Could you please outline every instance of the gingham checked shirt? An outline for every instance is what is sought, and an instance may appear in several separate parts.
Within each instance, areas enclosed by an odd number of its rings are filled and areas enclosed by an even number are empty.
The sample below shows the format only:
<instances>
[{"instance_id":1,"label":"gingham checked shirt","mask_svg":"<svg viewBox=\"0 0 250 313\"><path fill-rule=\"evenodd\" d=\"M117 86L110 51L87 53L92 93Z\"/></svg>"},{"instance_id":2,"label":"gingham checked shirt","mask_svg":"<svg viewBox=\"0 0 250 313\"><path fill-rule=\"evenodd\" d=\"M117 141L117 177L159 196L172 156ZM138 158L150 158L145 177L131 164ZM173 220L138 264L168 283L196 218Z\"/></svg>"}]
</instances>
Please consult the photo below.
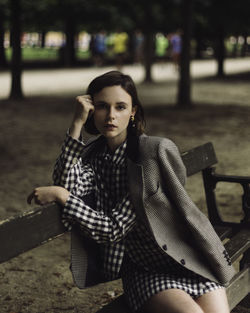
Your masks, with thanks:
<instances>
[{"instance_id":1,"label":"gingham checked shirt","mask_svg":"<svg viewBox=\"0 0 250 313\"><path fill-rule=\"evenodd\" d=\"M136 216L129 198L127 182L126 157L126 147L127 143L125 142L112 154L106 144L95 156L85 160L80 157L86 145L82 141L73 139L68 134L62 148L62 152L56 163L53 176L54 184L62 186L70 191L70 195L63 209L63 221L66 227L70 229L72 224L76 222L81 225L83 232L101 245L103 260L103 272L107 279L113 279L117 277L121 266L125 249L124 244L124 238L136 223ZM91 207L85 200L88 195L92 195L94 199L95 207Z\"/></svg>"}]
</instances>

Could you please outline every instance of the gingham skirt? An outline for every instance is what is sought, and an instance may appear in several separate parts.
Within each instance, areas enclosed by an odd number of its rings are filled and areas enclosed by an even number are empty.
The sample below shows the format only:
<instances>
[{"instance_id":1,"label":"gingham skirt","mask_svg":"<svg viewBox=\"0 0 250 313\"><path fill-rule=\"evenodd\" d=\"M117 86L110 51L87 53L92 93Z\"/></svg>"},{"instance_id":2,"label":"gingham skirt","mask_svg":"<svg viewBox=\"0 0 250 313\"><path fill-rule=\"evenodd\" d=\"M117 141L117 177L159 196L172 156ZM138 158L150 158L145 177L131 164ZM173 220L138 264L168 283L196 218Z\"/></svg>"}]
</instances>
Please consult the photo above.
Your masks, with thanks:
<instances>
[{"instance_id":1,"label":"gingham skirt","mask_svg":"<svg viewBox=\"0 0 250 313\"><path fill-rule=\"evenodd\" d=\"M136 265L127 257L126 258L122 270L122 278L124 293L131 310L136 311L140 309L145 303L148 300L154 295L162 291L170 289L179 289L184 291L194 299L204 294L223 287L217 283L208 280L184 268L172 259L169 256L168 264L166 264L167 271L156 271L152 269L148 271Z\"/></svg>"}]
</instances>

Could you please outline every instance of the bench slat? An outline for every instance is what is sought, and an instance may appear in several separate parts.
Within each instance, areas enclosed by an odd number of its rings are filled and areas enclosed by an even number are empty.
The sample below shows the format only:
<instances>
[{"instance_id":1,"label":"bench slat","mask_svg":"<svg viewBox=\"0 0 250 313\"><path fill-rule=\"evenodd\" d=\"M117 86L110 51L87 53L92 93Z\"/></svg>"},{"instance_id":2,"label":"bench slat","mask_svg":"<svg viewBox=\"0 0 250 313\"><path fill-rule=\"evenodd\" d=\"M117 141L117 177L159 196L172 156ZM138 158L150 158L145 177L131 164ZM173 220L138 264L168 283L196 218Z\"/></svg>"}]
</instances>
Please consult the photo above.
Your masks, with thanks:
<instances>
[{"instance_id":1,"label":"bench slat","mask_svg":"<svg viewBox=\"0 0 250 313\"><path fill-rule=\"evenodd\" d=\"M0 263L4 262L22 253L40 245L46 242L50 239L52 239L65 232L65 228L61 222L60 211L60 207L55 204L51 204L51 205L40 207L30 211L26 212L19 216L5 220L0 222Z\"/></svg>"},{"instance_id":2,"label":"bench slat","mask_svg":"<svg viewBox=\"0 0 250 313\"><path fill-rule=\"evenodd\" d=\"M240 231L228 241L225 245L225 247L228 253L231 258L232 262L236 261L238 257L240 257L246 250L250 248L250 230L246 229L244 229Z\"/></svg>"},{"instance_id":3,"label":"bench slat","mask_svg":"<svg viewBox=\"0 0 250 313\"><path fill-rule=\"evenodd\" d=\"M182 158L187 170L187 176L190 176L199 172L210 166L214 165L218 162L216 156L213 145L211 142L209 142L205 144L197 147L181 154Z\"/></svg>"},{"instance_id":4,"label":"bench slat","mask_svg":"<svg viewBox=\"0 0 250 313\"><path fill-rule=\"evenodd\" d=\"M231 310L249 294L250 290L250 269L248 268L247 268L236 274L230 284L226 289L227 294L229 303L230 309Z\"/></svg>"}]
</instances>

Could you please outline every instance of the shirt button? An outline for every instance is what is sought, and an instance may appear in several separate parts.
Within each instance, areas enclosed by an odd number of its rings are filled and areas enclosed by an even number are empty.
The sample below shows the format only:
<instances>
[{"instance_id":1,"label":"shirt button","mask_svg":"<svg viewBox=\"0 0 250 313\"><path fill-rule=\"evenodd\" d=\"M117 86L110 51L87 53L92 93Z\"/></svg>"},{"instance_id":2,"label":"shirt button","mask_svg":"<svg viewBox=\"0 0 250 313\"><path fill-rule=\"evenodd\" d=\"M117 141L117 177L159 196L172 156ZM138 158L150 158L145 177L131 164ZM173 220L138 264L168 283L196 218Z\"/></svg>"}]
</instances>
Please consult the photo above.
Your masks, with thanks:
<instances>
[{"instance_id":1,"label":"shirt button","mask_svg":"<svg viewBox=\"0 0 250 313\"><path fill-rule=\"evenodd\" d=\"M167 251L167 245L165 244L162 246L163 250Z\"/></svg>"},{"instance_id":2,"label":"shirt button","mask_svg":"<svg viewBox=\"0 0 250 313\"><path fill-rule=\"evenodd\" d=\"M76 164L78 160L75 156L72 161L73 164Z\"/></svg>"},{"instance_id":3,"label":"shirt button","mask_svg":"<svg viewBox=\"0 0 250 313\"><path fill-rule=\"evenodd\" d=\"M180 261L182 265L185 265L186 263L184 259L181 259Z\"/></svg>"}]
</instances>

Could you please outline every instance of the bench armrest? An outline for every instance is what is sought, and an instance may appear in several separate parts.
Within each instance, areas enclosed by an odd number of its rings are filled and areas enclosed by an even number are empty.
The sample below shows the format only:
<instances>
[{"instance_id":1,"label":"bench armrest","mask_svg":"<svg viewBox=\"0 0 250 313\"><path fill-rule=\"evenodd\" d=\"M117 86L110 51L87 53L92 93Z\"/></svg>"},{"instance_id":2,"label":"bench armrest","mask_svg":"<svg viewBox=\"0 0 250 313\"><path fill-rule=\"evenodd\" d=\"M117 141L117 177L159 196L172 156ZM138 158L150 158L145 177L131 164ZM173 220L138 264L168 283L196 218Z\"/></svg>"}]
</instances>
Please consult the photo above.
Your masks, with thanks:
<instances>
[{"instance_id":1,"label":"bench armrest","mask_svg":"<svg viewBox=\"0 0 250 313\"><path fill-rule=\"evenodd\" d=\"M242 176L228 175L224 175L215 173L215 168L212 168L213 171L212 174L213 177L215 182L227 182L238 183L244 185L249 185L250 183L250 176Z\"/></svg>"},{"instance_id":2,"label":"bench armrest","mask_svg":"<svg viewBox=\"0 0 250 313\"><path fill-rule=\"evenodd\" d=\"M211 167L203 170L203 178L206 196L208 212L210 220L211 220L212 224L217 225L227 225L231 223L224 222L220 216L216 201L216 197L215 193L216 185L219 182L237 183L241 185L243 189L242 202L242 209L244 213L244 217L241 223L246 223L250 224L250 176L223 175L215 173L215 167Z\"/></svg>"}]
</instances>

